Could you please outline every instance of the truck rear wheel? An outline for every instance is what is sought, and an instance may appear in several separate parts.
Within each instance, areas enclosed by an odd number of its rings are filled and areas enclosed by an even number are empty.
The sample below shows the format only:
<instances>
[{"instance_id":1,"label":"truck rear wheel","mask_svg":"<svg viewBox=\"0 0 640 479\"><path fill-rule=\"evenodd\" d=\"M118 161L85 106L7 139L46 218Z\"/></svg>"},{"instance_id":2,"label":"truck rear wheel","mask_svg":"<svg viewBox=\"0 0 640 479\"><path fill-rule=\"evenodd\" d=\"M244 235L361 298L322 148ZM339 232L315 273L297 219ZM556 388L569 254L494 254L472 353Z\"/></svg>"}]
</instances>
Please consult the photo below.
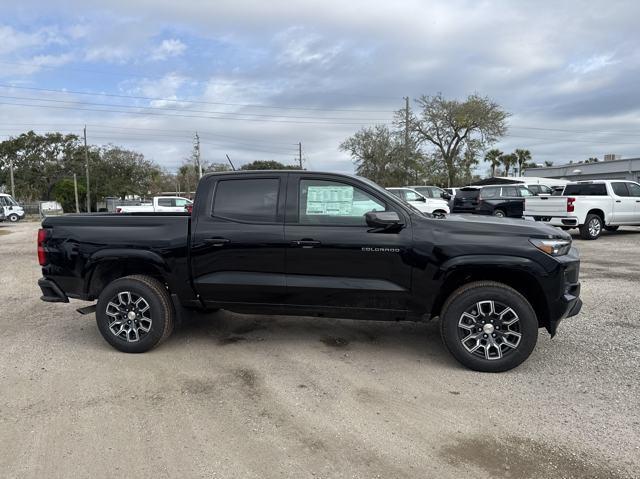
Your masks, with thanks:
<instances>
[{"instance_id":1,"label":"truck rear wheel","mask_svg":"<svg viewBox=\"0 0 640 479\"><path fill-rule=\"evenodd\" d=\"M164 285L154 278L142 275L132 275L115 280L105 287L99 297L96 312L96 319L99 330L105 340L115 348L121 351L131 353L141 353L150 350L159 344L171 334L174 324L174 311L169 294Z\"/></svg>"},{"instance_id":2,"label":"truck rear wheel","mask_svg":"<svg viewBox=\"0 0 640 479\"><path fill-rule=\"evenodd\" d=\"M602 219L599 215L595 214L588 214L585 220L585 223L579 227L580 235L582 239L589 240L595 240L601 235L604 224Z\"/></svg>"},{"instance_id":3,"label":"truck rear wheel","mask_svg":"<svg viewBox=\"0 0 640 479\"><path fill-rule=\"evenodd\" d=\"M490 281L480 281L467 284L452 293L443 306L440 319L440 326L443 342L455 359L468 368L483 372L501 372L515 368L528 358L536 345L538 334L538 321L532 306L522 295L512 288L501 283Z\"/></svg>"},{"instance_id":4,"label":"truck rear wheel","mask_svg":"<svg viewBox=\"0 0 640 479\"><path fill-rule=\"evenodd\" d=\"M506 217L506 213L502 210L501 209L497 209L493 211L493 216L502 218L505 217Z\"/></svg>"}]
</instances>

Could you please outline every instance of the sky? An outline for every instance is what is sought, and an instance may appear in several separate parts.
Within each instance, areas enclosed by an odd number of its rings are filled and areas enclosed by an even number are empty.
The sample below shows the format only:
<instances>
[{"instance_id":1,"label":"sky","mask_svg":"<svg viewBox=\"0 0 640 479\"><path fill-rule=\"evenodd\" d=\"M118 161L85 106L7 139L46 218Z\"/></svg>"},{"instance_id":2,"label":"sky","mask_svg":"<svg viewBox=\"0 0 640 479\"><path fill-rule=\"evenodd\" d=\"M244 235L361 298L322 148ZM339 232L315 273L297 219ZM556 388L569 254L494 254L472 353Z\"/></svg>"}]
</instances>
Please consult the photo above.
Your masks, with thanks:
<instances>
[{"instance_id":1,"label":"sky","mask_svg":"<svg viewBox=\"0 0 640 479\"><path fill-rule=\"evenodd\" d=\"M508 134L495 146L506 152L518 148L529 148L536 163L578 161L611 153L633 158L640 155L640 1L395 1L211 1L185 0L169 2L155 0L65 1L0 1L0 141L29 130L80 133L86 123L90 144L116 144L135 149L173 172L190 155L196 130L200 136L202 156L207 161L225 162L227 153L237 166L257 159L295 163L300 141L306 169L353 172L353 162L338 144L364 126L392 123L394 111L423 94L462 99L473 93L489 96L510 113Z\"/></svg>"}]
</instances>

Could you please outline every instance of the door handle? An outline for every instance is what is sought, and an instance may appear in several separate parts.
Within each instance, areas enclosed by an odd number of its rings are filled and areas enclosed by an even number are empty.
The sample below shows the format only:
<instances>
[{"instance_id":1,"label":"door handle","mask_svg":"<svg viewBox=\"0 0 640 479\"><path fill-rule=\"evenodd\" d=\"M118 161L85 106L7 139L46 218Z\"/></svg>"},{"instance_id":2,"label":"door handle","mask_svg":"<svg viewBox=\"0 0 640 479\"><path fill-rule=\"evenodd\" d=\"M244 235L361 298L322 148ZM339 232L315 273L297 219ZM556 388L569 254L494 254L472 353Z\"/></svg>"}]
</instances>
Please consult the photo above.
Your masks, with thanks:
<instances>
[{"instance_id":1,"label":"door handle","mask_svg":"<svg viewBox=\"0 0 640 479\"><path fill-rule=\"evenodd\" d=\"M225 238L206 238L205 240L204 238L204 243L210 245L218 247L220 247L226 244L230 243L230 240Z\"/></svg>"},{"instance_id":2,"label":"door handle","mask_svg":"<svg viewBox=\"0 0 640 479\"><path fill-rule=\"evenodd\" d=\"M321 242L319 241L314 240L310 239L304 239L300 240L292 241L291 244L292 246L306 248L312 248L321 245Z\"/></svg>"},{"instance_id":3,"label":"door handle","mask_svg":"<svg viewBox=\"0 0 640 479\"><path fill-rule=\"evenodd\" d=\"M621 200L616 200L616 203L621 203Z\"/></svg>"}]
</instances>

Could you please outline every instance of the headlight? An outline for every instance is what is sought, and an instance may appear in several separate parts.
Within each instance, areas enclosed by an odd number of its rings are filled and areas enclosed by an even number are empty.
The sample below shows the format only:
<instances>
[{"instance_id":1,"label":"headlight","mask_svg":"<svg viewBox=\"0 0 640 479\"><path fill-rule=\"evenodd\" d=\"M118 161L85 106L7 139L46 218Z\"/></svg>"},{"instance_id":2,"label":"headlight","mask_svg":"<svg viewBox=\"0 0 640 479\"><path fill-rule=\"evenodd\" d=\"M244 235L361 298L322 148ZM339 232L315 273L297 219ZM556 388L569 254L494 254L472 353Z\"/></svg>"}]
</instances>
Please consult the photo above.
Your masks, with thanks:
<instances>
[{"instance_id":1,"label":"headlight","mask_svg":"<svg viewBox=\"0 0 640 479\"><path fill-rule=\"evenodd\" d=\"M552 256L561 256L566 254L570 251L571 247L571 240L557 239L544 239L530 238L529 240L535 247L548 254Z\"/></svg>"}]
</instances>

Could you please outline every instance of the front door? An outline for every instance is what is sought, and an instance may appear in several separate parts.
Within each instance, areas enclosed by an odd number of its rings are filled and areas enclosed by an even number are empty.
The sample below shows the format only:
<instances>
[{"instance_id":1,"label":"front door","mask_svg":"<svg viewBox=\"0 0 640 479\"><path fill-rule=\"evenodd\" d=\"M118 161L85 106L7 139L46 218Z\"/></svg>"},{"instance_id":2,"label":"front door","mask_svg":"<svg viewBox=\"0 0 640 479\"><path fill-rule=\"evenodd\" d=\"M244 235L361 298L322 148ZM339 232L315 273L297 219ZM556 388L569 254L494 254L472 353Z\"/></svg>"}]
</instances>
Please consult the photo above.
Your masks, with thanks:
<instances>
[{"instance_id":1,"label":"front door","mask_svg":"<svg viewBox=\"0 0 640 479\"><path fill-rule=\"evenodd\" d=\"M208 198L198 198L197 209L193 214L191 261L194 285L201 298L208 306L217 307L235 303L272 304L281 302L285 286L284 197L286 174L250 174L225 178L224 175L207 177L203 180L209 183L200 187L198 191L207 191Z\"/></svg>"},{"instance_id":2,"label":"front door","mask_svg":"<svg viewBox=\"0 0 640 479\"><path fill-rule=\"evenodd\" d=\"M628 182L627 185L630 195L635 201L635 206L633 222L636 224L640 224L640 186L638 183Z\"/></svg>"},{"instance_id":3,"label":"front door","mask_svg":"<svg viewBox=\"0 0 640 479\"><path fill-rule=\"evenodd\" d=\"M612 182L611 185L614 195L613 210L613 222L617 224L633 223L635 215L636 201L635 203L636 198L631 197L627 187L628 183L624 182Z\"/></svg>"},{"instance_id":4,"label":"front door","mask_svg":"<svg viewBox=\"0 0 640 479\"><path fill-rule=\"evenodd\" d=\"M411 227L406 213L374 188L369 188L356 181L318 175L291 174L289 179L285 233L285 239L288 244L286 259L287 303L319 311L323 309L364 310L371 309L404 311L408 309L411 286L411 268L409 258L412 242ZM364 214L368 211L397 211L406 226L397 232L375 232L366 225Z\"/></svg>"}]
</instances>

